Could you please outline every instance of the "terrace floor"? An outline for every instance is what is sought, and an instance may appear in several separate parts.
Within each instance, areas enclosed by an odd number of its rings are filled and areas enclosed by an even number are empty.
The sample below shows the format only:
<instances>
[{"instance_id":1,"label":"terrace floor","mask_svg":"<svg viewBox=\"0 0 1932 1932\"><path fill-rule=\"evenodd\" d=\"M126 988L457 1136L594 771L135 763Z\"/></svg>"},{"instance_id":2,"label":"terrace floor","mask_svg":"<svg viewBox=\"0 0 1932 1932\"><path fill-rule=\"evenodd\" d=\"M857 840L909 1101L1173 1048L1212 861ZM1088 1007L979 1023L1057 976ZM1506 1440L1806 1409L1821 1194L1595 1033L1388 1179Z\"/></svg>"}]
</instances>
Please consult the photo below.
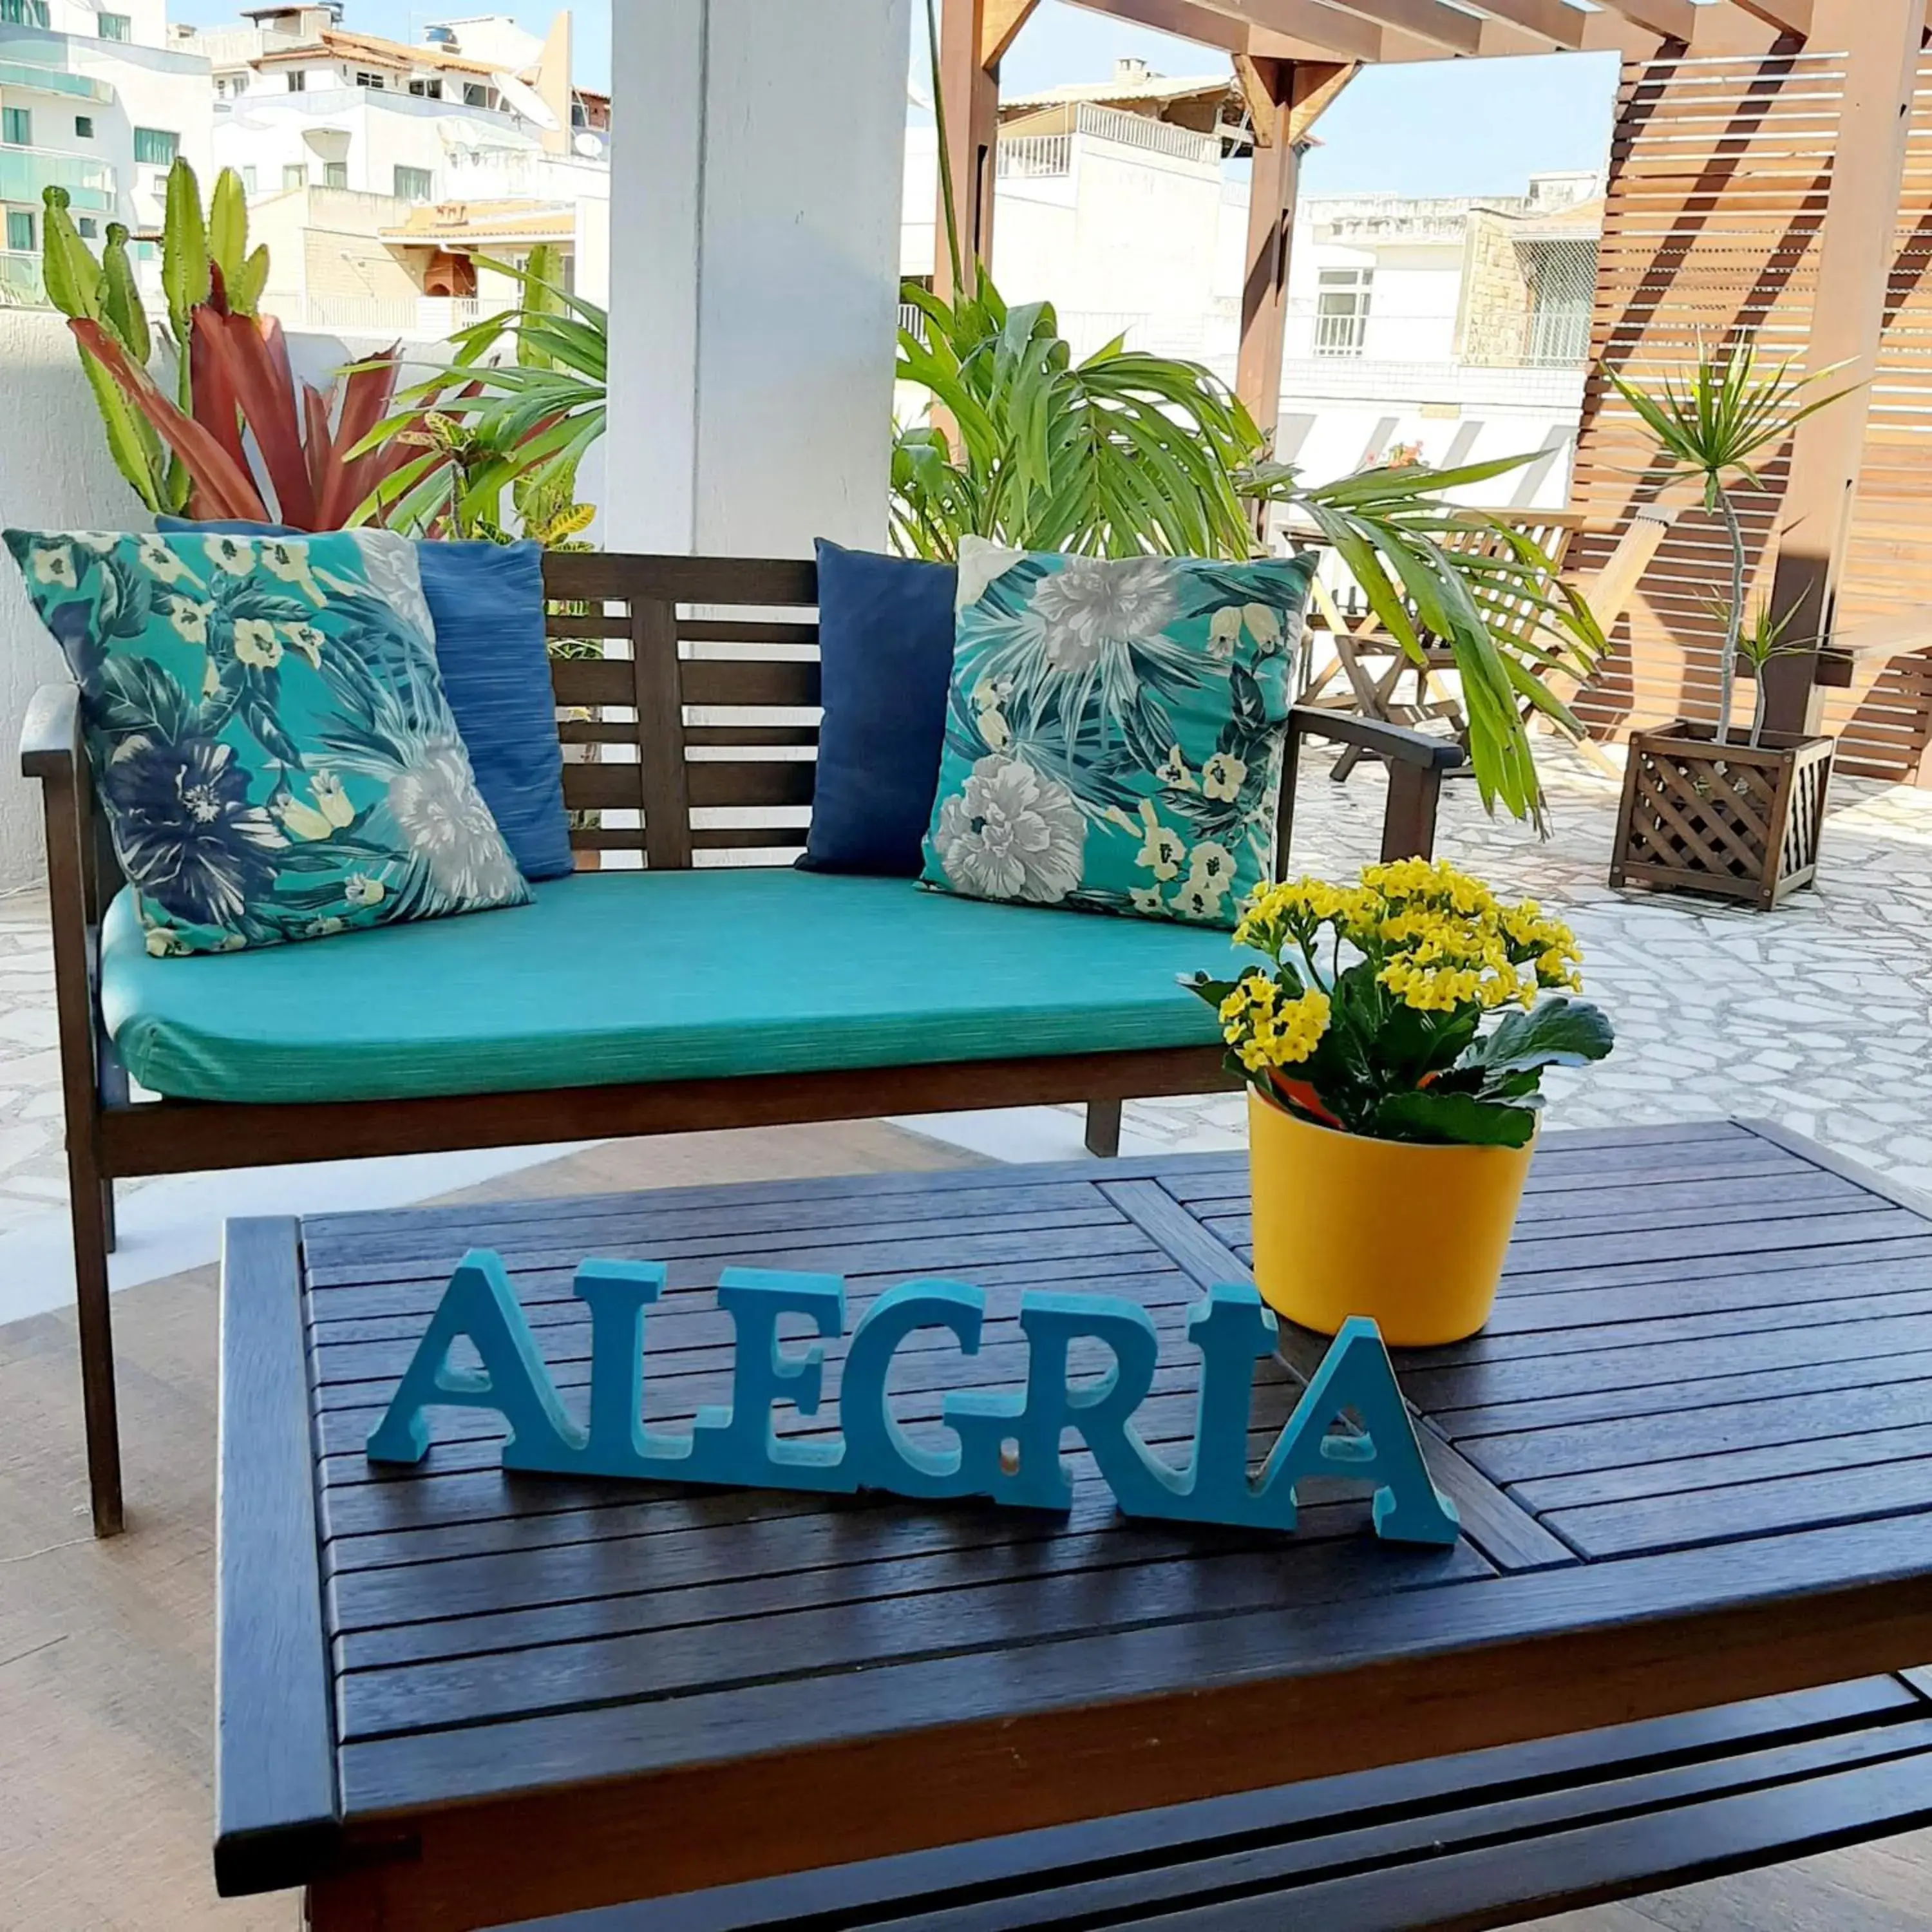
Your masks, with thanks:
<instances>
[{"instance_id":1,"label":"terrace floor","mask_svg":"<svg viewBox=\"0 0 1932 1932\"><path fill-rule=\"evenodd\" d=\"M0 1925L54 1932L293 1928L292 1900L215 1901L208 1874L215 1317L214 1238L221 1214L440 1196L465 1183L451 1167L380 1162L130 1189L116 1321L130 1478L130 1534L103 1546L87 1536L72 1318L40 1274L64 1246L57 1082L44 901L25 894L0 901L0 1305L48 1310L0 1325ZM1932 794L1843 784L1827 834L1824 884L1768 916L1685 902L1611 895L1602 885L1614 788L1554 752L1549 756L1556 836L1546 845L1486 820L1468 788L1451 788L1438 846L1444 856L1566 913L1584 940L1592 990L1611 1008L1623 1036L1617 1058L1556 1093L1552 1120L1577 1126L1749 1112L1808 1132L1910 1184L1932 1190ZM916 1133L885 1123L610 1144L476 1178L470 1198L956 1164L964 1158L1071 1155L1079 1125L1070 1111L923 1119ZM1545 1922L1550 1932L1924 1932L1932 1892L1932 1832ZM1371 855L1380 816L1380 776L1366 769L1346 788L1306 776L1294 852L1298 868L1337 872ZM1239 1137L1240 1103L1226 1100L1142 1104L1130 1111L1129 1141L1142 1147L1229 1145ZM101 1830L103 1798L114 1804L116 1828Z\"/></svg>"}]
</instances>

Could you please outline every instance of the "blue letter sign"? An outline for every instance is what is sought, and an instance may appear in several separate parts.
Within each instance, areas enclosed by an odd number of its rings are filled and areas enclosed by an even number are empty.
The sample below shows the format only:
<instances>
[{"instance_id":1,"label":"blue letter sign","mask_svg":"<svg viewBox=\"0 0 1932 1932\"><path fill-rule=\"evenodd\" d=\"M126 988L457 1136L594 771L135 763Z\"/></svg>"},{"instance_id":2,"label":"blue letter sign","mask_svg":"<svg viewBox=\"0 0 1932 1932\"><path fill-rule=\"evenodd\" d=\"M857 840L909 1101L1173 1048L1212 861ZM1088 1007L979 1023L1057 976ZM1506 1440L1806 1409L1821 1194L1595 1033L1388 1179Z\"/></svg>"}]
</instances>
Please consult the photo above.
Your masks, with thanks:
<instances>
[{"instance_id":1,"label":"blue letter sign","mask_svg":"<svg viewBox=\"0 0 1932 1932\"><path fill-rule=\"evenodd\" d=\"M1456 1510L1432 1484L1376 1324L1359 1316L1345 1324L1256 1475L1250 1476L1248 1438L1254 1364L1274 1352L1276 1321L1250 1285L1218 1285L1187 1316L1189 1340L1202 1358L1191 1448L1179 1466L1154 1451L1135 1424L1156 1372L1159 1336L1145 1309L1124 1297L1025 1290L1018 1304L1029 1366L1021 1390L962 1390L944 1396L940 1419L955 1444L940 1448L915 1440L891 1412L885 1384L896 1352L917 1330L948 1332L964 1357L978 1354L986 1312L982 1291L949 1280L909 1281L877 1297L853 1331L843 1364L838 1428L806 1438L778 1434L773 1412L781 1403L816 1419L825 1397L826 1342L846 1333L844 1284L839 1277L734 1267L722 1275L717 1300L733 1317L736 1342L730 1403L700 1408L689 1430L676 1436L643 1426L646 1327L666 1276L662 1265L591 1258L578 1268L573 1292L590 1310L590 1388L584 1424L566 1411L498 1256L476 1250L459 1265L367 1451L373 1461L417 1462L430 1444L425 1411L454 1406L495 1410L508 1426L502 1466L515 1470L844 1492L874 1489L921 1498L978 1496L1010 1504L1064 1512L1074 1498L1061 1444L1067 1431L1078 1436L1123 1512L1130 1516L1289 1531L1296 1525L1296 1486L1308 1478L1351 1478L1372 1485L1376 1533L1398 1540L1446 1545L1457 1538ZM1102 1373L1080 1376L1070 1366L1076 1343L1097 1346L1108 1359ZM783 1316L802 1316L820 1339L788 1348L778 1330ZM481 1368L452 1364L457 1343L467 1342Z\"/></svg>"}]
</instances>

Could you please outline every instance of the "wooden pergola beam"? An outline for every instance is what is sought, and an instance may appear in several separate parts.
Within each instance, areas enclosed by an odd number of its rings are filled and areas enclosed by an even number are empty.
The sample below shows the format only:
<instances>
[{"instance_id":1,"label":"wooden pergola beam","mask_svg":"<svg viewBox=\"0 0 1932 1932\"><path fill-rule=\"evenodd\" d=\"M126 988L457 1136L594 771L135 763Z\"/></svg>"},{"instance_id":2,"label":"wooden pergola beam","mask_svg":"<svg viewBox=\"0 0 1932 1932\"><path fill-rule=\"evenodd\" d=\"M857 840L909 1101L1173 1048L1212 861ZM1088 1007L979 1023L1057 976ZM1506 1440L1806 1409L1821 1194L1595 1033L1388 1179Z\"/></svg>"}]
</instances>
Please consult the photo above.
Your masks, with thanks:
<instances>
[{"instance_id":1,"label":"wooden pergola beam","mask_svg":"<svg viewBox=\"0 0 1932 1932\"><path fill-rule=\"evenodd\" d=\"M980 29L979 59L983 70L994 70L1015 38L1037 7L1038 0L985 0Z\"/></svg>"},{"instance_id":2,"label":"wooden pergola beam","mask_svg":"<svg viewBox=\"0 0 1932 1932\"><path fill-rule=\"evenodd\" d=\"M1246 31L1245 50L1262 58L1379 62L1384 52L1380 27L1332 0L1194 0L1196 5L1234 22ZM1137 16L1143 0L1100 0L1100 10L1130 17ZM1096 0L1077 0L1076 4L1092 7Z\"/></svg>"},{"instance_id":3,"label":"wooden pergola beam","mask_svg":"<svg viewBox=\"0 0 1932 1932\"><path fill-rule=\"evenodd\" d=\"M1473 0L1486 15L1521 28L1550 42L1553 47L1574 50L1582 47L1585 26L1590 16L1562 0Z\"/></svg>"},{"instance_id":4,"label":"wooden pergola beam","mask_svg":"<svg viewBox=\"0 0 1932 1932\"><path fill-rule=\"evenodd\" d=\"M944 110L945 135L936 217L934 286L943 299L956 294L946 228L945 176L949 174L953 186L959 251L970 286L970 262L991 263L998 137L998 69L983 64L980 50L998 37L997 17L1004 12L998 0L944 0L940 18L939 53L939 94ZM988 14L997 16L992 34L988 32Z\"/></svg>"},{"instance_id":5,"label":"wooden pergola beam","mask_svg":"<svg viewBox=\"0 0 1932 1932\"><path fill-rule=\"evenodd\" d=\"M1801 423L1793 438L1788 482L1778 515L1772 608L1800 639L1828 636L1850 537L1870 410L1870 389L1884 329L1925 14L1924 0L1818 0L1814 32L1822 44L1844 51L1846 68L1832 177L1820 234L1815 279L1817 290L1804 356L1807 370L1835 370L1829 388L1857 386L1853 394ZM1822 710L1816 648L1774 658L1766 668L1766 721L1773 730L1808 733L1818 729Z\"/></svg>"},{"instance_id":6,"label":"wooden pergola beam","mask_svg":"<svg viewBox=\"0 0 1932 1932\"><path fill-rule=\"evenodd\" d=\"M1814 0L1732 0L1736 8L1782 32L1808 38L1812 32L1814 14Z\"/></svg>"},{"instance_id":7,"label":"wooden pergola beam","mask_svg":"<svg viewBox=\"0 0 1932 1932\"><path fill-rule=\"evenodd\" d=\"M1278 421L1288 286L1302 147L1315 122L1358 70L1355 64L1296 62L1243 56L1236 64L1255 130L1235 386L1238 394L1258 428L1270 436Z\"/></svg>"},{"instance_id":8,"label":"wooden pergola beam","mask_svg":"<svg viewBox=\"0 0 1932 1932\"><path fill-rule=\"evenodd\" d=\"M1474 16L1439 4L1439 0L1326 0L1334 10L1353 15L1373 26L1392 29L1457 55L1472 56L1482 51L1482 22Z\"/></svg>"},{"instance_id":9,"label":"wooden pergola beam","mask_svg":"<svg viewBox=\"0 0 1932 1932\"><path fill-rule=\"evenodd\" d=\"M1620 15L1635 26L1662 37L1689 42L1700 14L1706 10L1691 4L1691 0L1600 0L1605 10Z\"/></svg>"}]
</instances>

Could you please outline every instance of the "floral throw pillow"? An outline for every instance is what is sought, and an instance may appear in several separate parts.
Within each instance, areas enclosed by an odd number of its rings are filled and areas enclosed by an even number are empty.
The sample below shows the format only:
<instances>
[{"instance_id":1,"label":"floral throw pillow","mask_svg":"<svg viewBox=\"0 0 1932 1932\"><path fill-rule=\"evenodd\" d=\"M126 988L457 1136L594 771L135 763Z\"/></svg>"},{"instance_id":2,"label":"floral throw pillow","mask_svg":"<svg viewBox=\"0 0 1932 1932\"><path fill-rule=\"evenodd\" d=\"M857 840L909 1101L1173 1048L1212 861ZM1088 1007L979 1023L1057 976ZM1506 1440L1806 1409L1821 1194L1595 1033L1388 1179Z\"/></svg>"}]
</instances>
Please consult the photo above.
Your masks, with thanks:
<instances>
[{"instance_id":1,"label":"floral throw pillow","mask_svg":"<svg viewBox=\"0 0 1932 1932\"><path fill-rule=\"evenodd\" d=\"M1283 742L1312 559L1238 565L1155 556L1115 560L1011 551L970 539L961 556L956 650L938 791L924 848L926 883L969 896L1232 926L1246 894L1272 876Z\"/></svg>"},{"instance_id":2,"label":"floral throw pillow","mask_svg":"<svg viewBox=\"0 0 1932 1932\"><path fill-rule=\"evenodd\" d=\"M6 531L40 617L62 649L80 684L88 750L121 866L136 892L151 954L228 951L386 922L526 902L530 893L482 797L445 695L412 546L400 536L369 531L273 539L186 532L158 536Z\"/></svg>"}]
</instances>

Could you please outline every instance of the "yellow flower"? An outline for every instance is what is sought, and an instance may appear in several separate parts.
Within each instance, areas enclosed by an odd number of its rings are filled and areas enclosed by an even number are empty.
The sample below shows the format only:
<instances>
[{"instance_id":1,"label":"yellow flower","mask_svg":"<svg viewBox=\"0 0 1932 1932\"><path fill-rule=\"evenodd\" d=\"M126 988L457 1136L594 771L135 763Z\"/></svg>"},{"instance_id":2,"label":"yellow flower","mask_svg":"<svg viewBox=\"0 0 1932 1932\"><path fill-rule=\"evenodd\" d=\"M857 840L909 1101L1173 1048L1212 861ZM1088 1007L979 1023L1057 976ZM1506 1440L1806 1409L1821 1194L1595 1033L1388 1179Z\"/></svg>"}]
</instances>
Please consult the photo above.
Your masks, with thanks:
<instances>
[{"instance_id":1,"label":"yellow flower","mask_svg":"<svg viewBox=\"0 0 1932 1932\"><path fill-rule=\"evenodd\" d=\"M339 776L330 771L316 772L310 781L313 806L290 798L278 806L276 814L286 829L298 838L313 841L327 839L337 830L346 828L353 822L356 813Z\"/></svg>"},{"instance_id":2,"label":"yellow flower","mask_svg":"<svg viewBox=\"0 0 1932 1932\"><path fill-rule=\"evenodd\" d=\"M1151 872L1156 879L1166 883L1178 878L1187 855L1187 847L1180 834L1159 822L1151 802L1143 800L1142 808L1144 840L1136 862L1139 868Z\"/></svg>"},{"instance_id":3,"label":"yellow flower","mask_svg":"<svg viewBox=\"0 0 1932 1932\"><path fill-rule=\"evenodd\" d=\"M63 544L36 549L33 553L34 575L38 583L69 589L78 589L78 578L71 546Z\"/></svg>"},{"instance_id":4,"label":"yellow flower","mask_svg":"<svg viewBox=\"0 0 1932 1932\"><path fill-rule=\"evenodd\" d=\"M1203 841L1194 846L1190 856L1189 882L1224 895L1232 882L1234 868L1234 856L1222 845L1214 841Z\"/></svg>"},{"instance_id":5,"label":"yellow flower","mask_svg":"<svg viewBox=\"0 0 1932 1932\"><path fill-rule=\"evenodd\" d=\"M282 632L289 646L300 653L313 668L319 670L322 648L326 640L324 633L314 626L305 624L284 624Z\"/></svg>"},{"instance_id":6,"label":"yellow flower","mask_svg":"<svg viewBox=\"0 0 1932 1932\"><path fill-rule=\"evenodd\" d=\"M238 619L234 627L234 650L236 658L243 664L262 670L274 669L284 656L284 646L273 623L263 620Z\"/></svg>"},{"instance_id":7,"label":"yellow flower","mask_svg":"<svg viewBox=\"0 0 1932 1932\"><path fill-rule=\"evenodd\" d=\"M1231 802L1238 797L1249 773L1246 762L1232 754L1217 752L1208 758L1202 769L1201 788L1205 797Z\"/></svg>"},{"instance_id":8,"label":"yellow flower","mask_svg":"<svg viewBox=\"0 0 1932 1932\"><path fill-rule=\"evenodd\" d=\"M208 644L207 623L214 607L202 604L185 596L176 595L168 599L170 622L184 642L205 648Z\"/></svg>"},{"instance_id":9,"label":"yellow flower","mask_svg":"<svg viewBox=\"0 0 1932 1932\"><path fill-rule=\"evenodd\" d=\"M1276 611L1263 604L1251 603L1243 607L1241 616L1256 642L1264 652L1280 642L1282 634L1281 620Z\"/></svg>"},{"instance_id":10,"label":"yellow flower","mask_svg":"<svg viewBox=\"0 0 1932 1932\"><path fill-rule=\"evenodd\" d=\"M146 535L138 538L137 551L140 562L149 574L161 583L171 586L185 580L200 588L203 581L190 570L185 560L160 535Z\"/></svg>"},{"instance_id":11,"label":"yellow flower","mask_svg":"<svg viewBox=\"0 0 1932 1932\"><path fill-rule=\"evenodd\" d=\"M281 580L294 585L319 607L326 600L311 571L308 544L274 539L262 543L260 560L264 569Z\"/></svg>"},{"instance_id":12,"label":"yellow flower","mask_svg":"<svg viewBox=\"0 0 1932 1932\"><path fill-rule=\"evenodd\" d=\"M1172 745L1166 756L1154 774L1157 782L1166 788L1193 791L1196 788L1196 781L1186 760L1179 744Z\"/></svg>"}]
</instances>

